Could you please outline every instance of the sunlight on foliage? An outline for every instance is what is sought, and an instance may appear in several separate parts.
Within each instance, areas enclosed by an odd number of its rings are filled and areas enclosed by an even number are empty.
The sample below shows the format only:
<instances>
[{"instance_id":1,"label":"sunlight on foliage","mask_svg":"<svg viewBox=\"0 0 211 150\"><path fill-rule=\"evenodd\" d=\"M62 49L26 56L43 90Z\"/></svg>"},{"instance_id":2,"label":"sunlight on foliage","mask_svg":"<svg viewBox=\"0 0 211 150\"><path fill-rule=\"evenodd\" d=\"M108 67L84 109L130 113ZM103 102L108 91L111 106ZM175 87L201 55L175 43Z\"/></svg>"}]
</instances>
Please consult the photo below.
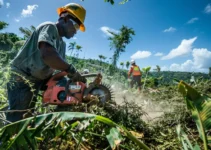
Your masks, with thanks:
<instances>
[{"instance_id":1,"label":"sunlight on foliage","mask_svg":"<svg viewBox=\"0 0 211 150\"><path fill-rule=\"evenodd\" d=\"M191 110L194 121L196 122L197 128L199 132L200 137L203 141L204 149L207 150L208 148L208 138L207 131L211 129L211 98L206 95L204 95L200 93L196 90L184 82L182 80L179 84L179 92L182 93L185 98L187 106L188 109Z\"/></svg>"}]
</instances>

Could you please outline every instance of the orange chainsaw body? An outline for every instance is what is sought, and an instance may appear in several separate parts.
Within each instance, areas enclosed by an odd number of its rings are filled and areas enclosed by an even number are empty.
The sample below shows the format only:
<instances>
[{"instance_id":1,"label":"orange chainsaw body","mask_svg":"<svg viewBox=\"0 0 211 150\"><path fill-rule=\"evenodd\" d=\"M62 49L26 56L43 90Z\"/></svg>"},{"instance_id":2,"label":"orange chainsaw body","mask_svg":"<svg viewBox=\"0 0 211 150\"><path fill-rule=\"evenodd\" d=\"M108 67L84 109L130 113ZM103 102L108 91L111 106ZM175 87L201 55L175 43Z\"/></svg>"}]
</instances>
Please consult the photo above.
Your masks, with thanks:
<instances>
[{"instance_id":1,"label":"orange chainsaw body","mask_svg":"<svg viewBox=\"0 0 211 150\"><path fill-rule=\"evenodd\" d=\"M43 96L43 103L47 104L56 105L72 105L81 103L83 98L84 91L86 88L86 84L82 82L75 82L68 85L68 89L64 86L58 85L58 82L68 74L65 72L61 72L56 74L47 82L47 89L44 91ZM72 94L67 94L66 90L69 90L69 92L67 92Z\"/></svg>"}]
</instances>

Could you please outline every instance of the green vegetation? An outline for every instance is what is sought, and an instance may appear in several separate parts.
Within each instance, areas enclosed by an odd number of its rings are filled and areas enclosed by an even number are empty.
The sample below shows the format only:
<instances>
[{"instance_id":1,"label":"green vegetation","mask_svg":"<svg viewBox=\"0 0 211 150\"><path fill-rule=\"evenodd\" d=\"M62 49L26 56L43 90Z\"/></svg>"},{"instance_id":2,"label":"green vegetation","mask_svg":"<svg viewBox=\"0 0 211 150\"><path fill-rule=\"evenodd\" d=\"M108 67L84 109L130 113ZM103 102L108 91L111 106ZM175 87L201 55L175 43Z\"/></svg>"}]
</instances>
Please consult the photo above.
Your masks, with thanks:
<instances>
[{"instance_id":1,"label":"green vegetation","mask_svg":"<svg viewBox=\"0 0 211 150\"><path fill-rule=\"evenodd\" d=\"M129 62L120 62L120 69L115 65L122 52L124 52L126 44L130 43L131 39L130 35L135 35L132 29L122 26L130 34L121 34L121 36L127 36L127 43L118 38L120 34L115 34L113 38L109 39L114 49L114 54L111 61L103 55L99 55L99 60L87 59L80 59L78 54L83 50L82 46L73 43L69 43L70 56L67 56L67 61L74 64L82 72L86 67L92 73L101 72L103 75L103 81L110 85L118 84L121 88L121 95L123 90L127 90L127 95L134 95L134 100L125 97L123 103L119 104L113 103L108 103L103 108L96 105L88 106L83 104L73 108L71 112L52 112L51 107L42 105L40 97L36 105L35 112L32 117L20 121L6 126L1 125L0 132L0 140L2 143L0 149L59 149L63 150L70 149L84 149L88 150L97 149L162 149L169 150L176 149L210 149L210 115L211 85L210 74L181 72L162 71L160 67L156 65L156 69L152 71L150 66L142 69L142 80L144 88L140 98L136 93L136 89L130 89L127 80L127 70L123 68L129 68ZM17 53L19 49L23 44L24 39L12 33L0 33L1 50L0 51L0 108L7 106L6 84L10 76L9 63ZM149 100L146 105L154 105L150 108L152 112L155 108L160 107L163 111L159 118L149 119L143 119L148 116L145 106L140 104L140 103L147 99ZM34 29L32 26L31 29L25 28L20 29L25 31L23 35L26 39ZM188 84L192 75L194 75L196 82L192 87ZM0 22L0 30L8 26L6 22ZM5 120L4 112L1 111L0 119ZM177 84L174 79L183 80ZM114 97L117 102L121 97Z\"/></svg>"}]
</instances>

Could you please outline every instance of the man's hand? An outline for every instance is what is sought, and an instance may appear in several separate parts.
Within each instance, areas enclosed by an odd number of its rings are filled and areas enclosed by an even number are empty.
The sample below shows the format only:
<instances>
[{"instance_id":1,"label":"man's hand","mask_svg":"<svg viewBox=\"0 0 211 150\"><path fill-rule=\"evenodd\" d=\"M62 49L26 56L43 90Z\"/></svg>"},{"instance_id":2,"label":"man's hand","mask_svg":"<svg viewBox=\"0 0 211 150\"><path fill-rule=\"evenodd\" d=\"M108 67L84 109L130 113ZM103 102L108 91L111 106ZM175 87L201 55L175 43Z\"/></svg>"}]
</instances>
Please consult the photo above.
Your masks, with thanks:
<instances>
[{"instance_id":1,"label":"man's hand","mask_svg":"<svg viewBox=\"0 0 211 150\"><path fill-rule=\"evenodd\" d=\"M75 68L71 63L66 71L68 74L67 76L71 79L72 79L73 82L82 81L80 82L86 83L86 78L82 76L81 75Z\"/></svg>"},{"instance_id":2,"label":"man's hand","mask_svg":"<svg viewBox=\"0 0 211 150\"><path fill-rule=\"evenodd\" d=\"M75 67L71 64L70 64L67 70L65 70L71 77L71 73L73 77L73 73L74 75L77 71Z\"/></svg>"},{"instance_id":3,"label":"man's hand","mask_svg":"<svg viewBox=\"0 0 211 150\"><path fill-rule=\"evenodd\" d=\"M86 83L86 78L82 76L81 75L80 73L76 71L77 72L73 74L69 73L67 76L71 79L72 79L73 82L82 81L80 82Z\"/></svg>"}]
</instances>

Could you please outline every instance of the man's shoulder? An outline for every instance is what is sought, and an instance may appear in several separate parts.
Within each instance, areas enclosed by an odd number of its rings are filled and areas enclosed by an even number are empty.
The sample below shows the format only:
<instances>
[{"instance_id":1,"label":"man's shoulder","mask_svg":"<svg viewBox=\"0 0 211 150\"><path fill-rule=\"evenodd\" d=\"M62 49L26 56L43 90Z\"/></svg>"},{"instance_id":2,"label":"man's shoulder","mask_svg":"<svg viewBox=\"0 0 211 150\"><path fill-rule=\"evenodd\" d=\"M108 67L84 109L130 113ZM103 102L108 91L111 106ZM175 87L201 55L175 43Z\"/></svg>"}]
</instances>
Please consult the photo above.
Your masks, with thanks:
<instances>
[{"instance_id":1,"label":"man's shoulder","mask_svg":"<svg viewBox=\"0 0 211 150\"><path fill-rule=\"evenodd\" d=\"M59 34L56 24L52 22L45 22L41 23L41 24L37 26L36 31L38 34L44 35L48 34L46 35L51 35L53 37L59 37Z\"/></svg>"},{"instance_id":2,"label":"man's shoulder","mask_svg":"<svg viewBox=\"0 0 211 150\"><path fill-rule=\"evenodd\" d=\"M130 66L130 70L132 71L134 67L132 66Z\"/></svg>"},{"instance_id":3,"label":"man's shoulder","mask_svg":"<svg viewBox=\"0 0 211 150\"><path fill-rule=\"evenodd\" d=\"M53 22L48 21L44 22L40 24L37 26L37 30L39 30L41 28L45 26L51 26L56 28L56 24Z\"/></svg>"}]
</instances>

